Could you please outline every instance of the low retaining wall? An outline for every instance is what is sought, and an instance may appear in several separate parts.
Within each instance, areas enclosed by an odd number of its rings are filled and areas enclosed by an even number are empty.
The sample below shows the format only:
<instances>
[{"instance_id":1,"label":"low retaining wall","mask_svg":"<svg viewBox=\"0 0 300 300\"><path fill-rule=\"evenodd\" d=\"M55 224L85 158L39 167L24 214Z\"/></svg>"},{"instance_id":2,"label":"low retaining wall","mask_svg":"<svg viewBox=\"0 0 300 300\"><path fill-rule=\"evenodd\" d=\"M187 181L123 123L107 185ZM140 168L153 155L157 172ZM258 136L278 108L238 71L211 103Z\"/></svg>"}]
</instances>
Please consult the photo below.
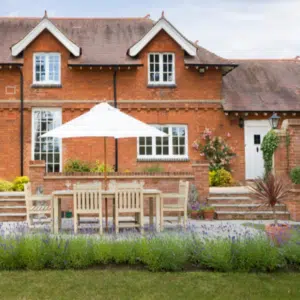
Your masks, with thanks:
<instances>
[{"instance_id":1,"label":"low retaining wall","mask_svg":"<svg viewBox=\"0 0 300 300\"><path fill-rule=\"evenodd\" d=\"M300 220L300 189L299 187L295 189L292 189L289 198L285 202L286 205L290 214L290 216L291 220L299 222Z\"/></svg>"},{"instance_id":2,"label":"low retaining wall","mask_svg":"<svg viewBox=\"0 0 300 300\"><path fill-rule=\"evenodd\" d=\"M193 172L173 172L151 173L109 173L107 176L108 181L113 180L119 182L130 182L134 180L145 182L145 188L149 188L158 189L165 193L174 192L178 192L179 181L181 180L188 181L196 186L199 194L199 201L203 203L207 200L209 191L208 168L208 164L198 163L193 163ZM38 186L43 186L44 192L46 194L50 194L55 190L67 190L67 182L70 183L72 188L73 184L79 183L85 183L97 181L104 182L104 175L100 173L45 173L45 161L30 161L29 176L34 193ZM66 197L62 203L62 210L67 211L72 210L72 206L73 202L72 199ZM145 209L148 208L146 202Z\"/></svg>"}]
</instances>

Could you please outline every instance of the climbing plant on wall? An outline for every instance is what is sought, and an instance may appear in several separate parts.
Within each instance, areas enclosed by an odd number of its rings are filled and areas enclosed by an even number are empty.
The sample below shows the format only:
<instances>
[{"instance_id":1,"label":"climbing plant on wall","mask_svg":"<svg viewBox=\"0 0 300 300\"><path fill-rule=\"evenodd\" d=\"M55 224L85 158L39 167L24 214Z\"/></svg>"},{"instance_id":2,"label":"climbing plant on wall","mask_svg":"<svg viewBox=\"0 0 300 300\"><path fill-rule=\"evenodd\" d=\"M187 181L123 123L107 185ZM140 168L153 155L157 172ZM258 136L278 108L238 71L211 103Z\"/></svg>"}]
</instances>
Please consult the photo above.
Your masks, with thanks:
<instances>
[{"instance_id":1,"label":"climbing plant on wall","mask_svg":"<svg viewBox=\"0 0 300 300\"><path fill-rule=\"evenodd\" d=\"M275 151L279 144L279 138L278 136L274 130L270 130L265 136L262 143L261 148L261 149L263 153L264 165L265 171L265 175L267 175L271 172L273 164L273 155Z\"/></svg>"}]
</instances>

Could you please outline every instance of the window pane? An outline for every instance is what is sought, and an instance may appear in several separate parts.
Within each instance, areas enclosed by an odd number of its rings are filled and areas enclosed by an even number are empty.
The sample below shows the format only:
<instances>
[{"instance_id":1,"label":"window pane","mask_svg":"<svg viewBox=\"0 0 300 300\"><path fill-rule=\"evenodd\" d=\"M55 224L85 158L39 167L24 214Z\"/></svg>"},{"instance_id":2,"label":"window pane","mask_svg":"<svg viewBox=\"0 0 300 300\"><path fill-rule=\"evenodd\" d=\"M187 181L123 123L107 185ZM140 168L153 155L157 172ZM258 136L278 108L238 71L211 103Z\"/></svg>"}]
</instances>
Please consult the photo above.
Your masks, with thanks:
<instances>
[{"instance_id":1,"label":"window pane","mask_svg":"<svg viewBox=\"0 0 300 300\"><path fill-rule=\"evenodd\" d=\"M60 167L60 140L56 138L39 138L40 135L60 125L61 123L61 110L57 111L44 109L40 109L33 112L33 128L32 137L34 145L33 153L33 157L36 159L46 160L46 167L48 171L55 170L59 171ZM54 163L56 164L54 168Z\"/></svg>"},{"instance_id":2,"label":"window pane","mask_svg":"<svg viewBox=\"0 0 300 300\"><path fill-rule=\"evenodd\" d=\"M152 54L148 57L150 57L150 62L153 63L154 59L153 55Z\"/></svg>"},{"instance_id":3,"label":"window pane","mask_svg":"<svg viewBox=\"0 0 300 300\"><path fill-rule=\"evenodd\" d=\"M140 155L145 155L145 147L140 147L139 152Z\"/></svg>"},{"instance_id":4,"label":"window pane","mask_svg":"<svg viewBox=\"0 0 300 300\"><path fill-rule=\"evenodd\" d=\"M147 147L146 150L146 154L148 155L152 155L152 147Z\"/></svg>"}]
</instances>

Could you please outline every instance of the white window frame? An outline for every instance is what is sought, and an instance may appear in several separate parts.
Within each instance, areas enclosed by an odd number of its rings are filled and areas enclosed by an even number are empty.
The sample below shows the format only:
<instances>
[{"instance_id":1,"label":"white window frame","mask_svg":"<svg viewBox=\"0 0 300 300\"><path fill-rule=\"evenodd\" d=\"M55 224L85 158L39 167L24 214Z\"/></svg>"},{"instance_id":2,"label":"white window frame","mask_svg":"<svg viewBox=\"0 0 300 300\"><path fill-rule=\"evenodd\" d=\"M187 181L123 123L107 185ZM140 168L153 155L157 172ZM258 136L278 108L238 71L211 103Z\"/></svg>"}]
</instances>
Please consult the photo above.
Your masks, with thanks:
<instances>
[{"instance_id":1,"label":"white window frame","mask_svg":"<svg viewBox=\"0 0 300 300\"><path fill-rule=\"evenodd\" d=\"M33 54L33 84L36 85L60 85L61 83L61 54L57 52L37 52ZM55 55L59 57L58 81L50 80L49 79L49 56L52 56L50 55ZM43 81L36 81L36 57L38 56L42 56L44 55L45 57L45 80Z\"/></svg>"},{"instance_id":2,"label":"white window frame","mask_svg":"<svg viewBox=\"0 0 300 300\"><path fill-rule=\"evenodd\" d=\"M184 128L185 130L185 145L184 145L186 152L184 155L174 155L173 152L173 143L172 136L170 133L168 137L169 139L169 154L167 155L156 155L156 137L152 137L152 154L150 155L140 155L139 150L140 152L140 147L139 138L137 138L137 159L140 160L188 160L189 156L188 155L188 127L187 125L177 124L151 124L151 126L160 127L169 127L169 134L171 129L172 132L172 127L180 128Z\"/></svg>"},{"instance_id":3,"label":"white window frame","mask_svg":"<svg viewBox=\"0 0 300 300\"><path fill-rule=\"evenodd\" d=\"M175 54L171 52L150 52L148 55L148 84L151 85L167 85L165 86L171 85L175 85L176 83L175 76ZM163 79L163 55L172 55L173 59L172 60L173 78L173 80L171 81L164 82ZM150 81L150 55L159 55L159 67L160 81Z\"/></svg>"},{"instance_id":4,"label":"white window frame","mask_svg":"<svg viewBox=\"0 0 300 300\"><path fill-rule=\"evenodd\" d=\"M61 125L62 123L62 110L61 108L45 107L38 107L32 109L31 124L31 159L34 160L35 160L35 136L36 138L35 131L35 123L34 116L36 111L42 111L40 110L47 111L56 112L60 112L61 118ZM63 154L62 143L62 139L59 139L59 146L60 152L59 150L60 157L59 166L60 164L59 172L62 172L62 161ZM47 151L46 154L48 153Z\"/></svg>"}]
</instances>

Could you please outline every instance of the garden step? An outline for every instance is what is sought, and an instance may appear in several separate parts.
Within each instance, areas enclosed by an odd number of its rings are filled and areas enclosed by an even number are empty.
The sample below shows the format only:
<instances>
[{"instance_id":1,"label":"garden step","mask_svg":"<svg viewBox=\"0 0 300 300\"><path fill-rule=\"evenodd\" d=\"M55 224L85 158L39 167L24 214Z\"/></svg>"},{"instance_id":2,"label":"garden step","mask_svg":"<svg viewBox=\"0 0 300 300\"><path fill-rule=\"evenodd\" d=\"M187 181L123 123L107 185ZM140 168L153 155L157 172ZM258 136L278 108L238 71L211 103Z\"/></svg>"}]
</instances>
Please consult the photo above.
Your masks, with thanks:
<instances>
[{"instance_id":1,"label":"garden step","mask_svg":"<svg viewBox=\"0 0 300 300\"><path fill-rule=\"evenodd\" d=\"M19 200L21 201L13 200L15 201L2 201L0 198L0 210L1 208L1 207L12 206L24 206L25 204L25 200L23 201Z\"/></svg>"},{"instance_id":2,"label":"garden step","mask_svg":"<svg viewBox=\"0 0 300 300\"><path fill-rule=\"evenodd\" d=\"M26 220L26 213L0 213L0 222L13 222L22 221Z\"/></svg>"},{"instance_id":3,"label":"garden step","mask_svg":"<svg viewBox=\"0 0 300 300\"><path fill-rule=\"evenodd\" d=\"M251 201L252 200L251 197L241 196L213 196L210 195L208 198L208 200L225 200L223 201L228 200L247 200Z\"/></svg>"},{"instance_id":4,"label":"garden step","mask_svg":"<svg viewBox=\"0 0 300 300\"><path fill-rule=\"evenodd\" d=\"M26 206L1 206L0 209L0 213L26 213Z\"/></svg>"},{"instance_id":5,"label":"garden step","mask_svg":"<svg viewBox=\"0 0 300 300\"><path fill-rule=\"evenodd\" d=\"M274 219L273 211L223 211L218 211L217 214L217 219L220 220L263 220ZM276 217L280 220L289 220L291 215L287 212L281 211L276 211Z\"/></svg>"},{"instance_id":6,"label":"garden step","mask_svg":"<svg viewBox=\"0 0 300 300\"><path fill-rule=\"evenodd\" d=\"M224 204L231 204L235 205L242 204L260 204L263 202L260 200L255 200L250 198L246 199L228 198L218 199L214 199L208 198L208 203L209 205Z\"/></svg>"},{"instance_id":7,"label":"garden step","mask_svg":"<svg viewBox=\"0 0 300 300\"><path fill-rule=\"evenodd\" d=\"M214 204L213 206L215 207L216 211L254 211L252 212L261 211L271 211L271 208L266 206L263 206L259 204L250 203L248 204ZM276 211L286 211L286 206L283 204L278 204L280 205L276 205Z\"/></svg>"}]
</instances>

